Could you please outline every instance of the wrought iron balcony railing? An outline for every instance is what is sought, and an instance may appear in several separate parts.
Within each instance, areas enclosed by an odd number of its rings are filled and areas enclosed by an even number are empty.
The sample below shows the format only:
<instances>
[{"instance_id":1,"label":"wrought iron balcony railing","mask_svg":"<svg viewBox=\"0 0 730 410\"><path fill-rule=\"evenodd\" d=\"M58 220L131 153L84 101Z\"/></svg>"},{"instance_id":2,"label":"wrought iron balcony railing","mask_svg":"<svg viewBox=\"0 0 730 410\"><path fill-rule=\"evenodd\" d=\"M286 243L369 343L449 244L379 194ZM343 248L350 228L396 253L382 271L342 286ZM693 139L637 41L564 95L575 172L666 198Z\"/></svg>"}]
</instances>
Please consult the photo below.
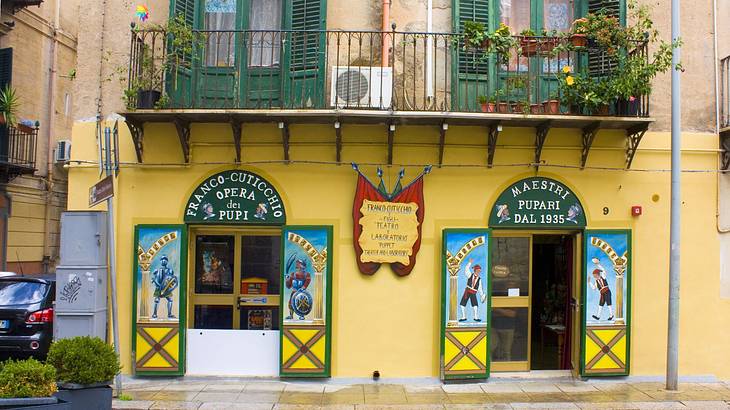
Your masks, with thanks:
<instances>
[{"instance_id":1,"label":"wrought iron balcony railing","mask_svg":"<svg viewBox=\"0 0 730 410\"><path fill-rule=\"evenodd\" d=\"M353 109L450 112L493 112L497 113L599 115L649 117L649 96L638 96L629 101L611 97L600 102L585 97L585 87L599 87L600 80L610 78L617 68L618 59L597 47L569 47L567 37L515 37L519 45L500 55L466 47L464 37L460 34L351 31L193 31L191 36L182 39L164 31L132 29L127 96L127 108L212 109ZM637 41L631 51L621 50L646 58L646 43ZM567 81L584 87L583 95L566 86Z\"/></svg>"},{"instance_id":2,"label":"wrought iron balcony railing","mask_svg":"<svg viewBox=\"0 0 730 410\"><path fill-rule=\"evenodd\" d=\"M31 174L35 172L36 150L36 143L38 131L38 127L29 127L21 125L15 126L0 125L0 179L8 180L18 175L25 174Z\"/></svg>"}]
</instances>

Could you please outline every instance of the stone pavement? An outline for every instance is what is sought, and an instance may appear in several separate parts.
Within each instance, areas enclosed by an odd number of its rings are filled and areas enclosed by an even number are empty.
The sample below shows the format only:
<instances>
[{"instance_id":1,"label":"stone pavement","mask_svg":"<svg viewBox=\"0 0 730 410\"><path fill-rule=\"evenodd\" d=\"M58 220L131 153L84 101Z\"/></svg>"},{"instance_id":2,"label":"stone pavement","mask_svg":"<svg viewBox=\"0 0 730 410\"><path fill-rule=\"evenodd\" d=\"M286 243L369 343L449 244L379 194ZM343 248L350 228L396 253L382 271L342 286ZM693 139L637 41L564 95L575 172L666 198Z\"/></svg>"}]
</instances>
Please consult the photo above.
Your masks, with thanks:
<instances>
[{"instance_id":1,"label":"stone pavement","mask_svg":"<svg viewBox=\"0 0 730 410\"><path fill-rule=\"evenodd\" d=\"M533 381L513 380L463 384L439 384L435 382L398 384L390 382L341 384L341 380L324 383L305 381L286 382L262 379L202 378L185 377L174 379L147 379L133 378L125 380L124 391L132 400L114 400L114 409L237 409L265 410L287 409L306 410L313 409L332 410L421 409L425 410L464 409L730 409L730 382L696 383L682 383L678 392L665 391L663 383L591 380L587 381Z\"/></svg>"}]
</instances>

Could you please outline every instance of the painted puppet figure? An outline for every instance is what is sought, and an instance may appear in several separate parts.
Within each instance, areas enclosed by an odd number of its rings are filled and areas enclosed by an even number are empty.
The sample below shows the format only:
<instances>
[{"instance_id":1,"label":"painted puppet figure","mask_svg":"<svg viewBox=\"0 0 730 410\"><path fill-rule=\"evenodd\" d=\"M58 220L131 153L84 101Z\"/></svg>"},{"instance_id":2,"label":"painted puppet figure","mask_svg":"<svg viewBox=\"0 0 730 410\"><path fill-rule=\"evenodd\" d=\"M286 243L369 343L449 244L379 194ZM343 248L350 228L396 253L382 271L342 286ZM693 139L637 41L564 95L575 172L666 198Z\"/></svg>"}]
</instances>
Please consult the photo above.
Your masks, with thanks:
<instances>
[{"instance_id":1,"label":"painted puppet figure","mask_svg":"<svg viewBox=\"0 0 730 410\"><path fill-rule=\"evenodd\" d=\"M295 310L294 305L294 299L296 294L301 291L305 291L311 282L311 275L307 270L307 262L303 259L297 259L295 263L296 266L295 271L285 277L285 284L288 290L289 288L294 290L290 295L288 304L289 308L289 314L285 319L292 319ZM304 319L303 315L298 315L300 320Z\"/></svg>"},{"instance_id":2,"label":"painted puppet figure","mask_svg":"<svg viewBox=\"0 0 730 410\"><path fill-rule=\"evenodd\" d=\"M478 310L478 302L476 294L479 293L481 298L482 303L487 299L481 285L481 266L477 265L471 266L473 261L470 259L465 267L464 272L467 278L466 285L460 304L461 316L459 322L466 321L466 309L467 301L470 301L473 311L473 320L476 322L480 322Z\"/></svg>"},{"instance_id":3,"label":"painted puppet figure","mask_svg":"<svg viewBox=\"0 0 730 410\"><path fill-rule=\"evenodd\" d=\"M608 284L607 278L605 270L596 257L591 260L594 264L595 268L592 273L594 280L590 282L591 288L599 292L600 298L596 314L591 316L594 320L600 320L603 306L608 306L609 315L608 320L613 320L612 299L612 294Z\"/></svg>"},{"instance_id":4,"label":"painted puppet figure","mask_svg":"<svg viewBox=\"0 0 730 410\"><path fill-rule=\"evenodd\" d=\"M155 288L153 296L154 296L154 305L152 318L156 320L158 307L161 297L167 300L167 319L174 319L175 317L172 312L173 306L173 291L178 287L178 280L172 269L168 267L168 258L164 254L161 258L161 267L155 270L151 275L152 283Z\"/></svg>"}]
</instances>

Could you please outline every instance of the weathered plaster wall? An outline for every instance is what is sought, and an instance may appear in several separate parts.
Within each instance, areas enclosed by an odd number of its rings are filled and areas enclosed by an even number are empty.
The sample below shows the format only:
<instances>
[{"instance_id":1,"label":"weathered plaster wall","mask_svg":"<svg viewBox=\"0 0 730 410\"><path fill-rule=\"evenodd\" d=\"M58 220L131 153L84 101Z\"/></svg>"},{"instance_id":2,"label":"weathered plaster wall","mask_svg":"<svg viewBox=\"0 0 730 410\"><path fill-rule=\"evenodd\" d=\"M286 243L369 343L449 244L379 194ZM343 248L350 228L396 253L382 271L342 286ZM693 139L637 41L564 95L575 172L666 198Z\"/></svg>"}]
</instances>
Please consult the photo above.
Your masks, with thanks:
<instances>
[{"instance_id":1,"label":"weathered plaster wall","mask_svg":"<svg viewBox=\"0 0 730 410\"><path fill-rule=\"evenodd\" d=\"M78 15L80 0L45 0L40 7L32 7L18 11L14 15L2 13L2 22L12 21L16 24L9 32L0 38L0 48L13 47L13 73L12 84L20 98L19 118L41 122L36 145L36 175L17 178L7 185L6 189L12 198L12 210L8 225L8 247L7 251L8 269L28 273L39 273L44 256L48 256L52 265L58 254L59 215L66 205L67 179L66 171L61 166L53 165L53 182L48 179L48 155L55 150L57 140L70 139L73 122L73 92L74 82L71 75L76 66L77 33L79 24ZM59 30L55 34L57 55L56 72L53 72L52 48L54 41L54 20L57 3L59 7ZM49 89L51 75L55 80L54 90ZM50 104L49 95L53 95L54 107Z\"/></svg>"}]
</instances>

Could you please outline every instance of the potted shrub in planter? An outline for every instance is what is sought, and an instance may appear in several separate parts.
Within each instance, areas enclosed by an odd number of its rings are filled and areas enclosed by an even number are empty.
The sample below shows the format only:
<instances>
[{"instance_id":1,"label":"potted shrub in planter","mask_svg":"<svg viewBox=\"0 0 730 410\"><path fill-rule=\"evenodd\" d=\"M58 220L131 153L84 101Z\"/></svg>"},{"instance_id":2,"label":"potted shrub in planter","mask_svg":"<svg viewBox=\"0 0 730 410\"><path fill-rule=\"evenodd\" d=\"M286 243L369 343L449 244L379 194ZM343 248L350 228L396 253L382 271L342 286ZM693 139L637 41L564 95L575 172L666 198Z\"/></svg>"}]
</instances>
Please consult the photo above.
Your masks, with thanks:
<instances>
[{"instance_id":1,"label":"potted shrub in planter","mask_svg":"<svg viewBox=\"0 0 730 410\"><path fill-rule=\"evenodd\" d=\"M487 49L490 45L490 38L483 23L471 21L465 21L464 26L463 33L464 49Z\"/></svg>"},{"instance_id":2,"label":"potted shrub in planter","mask_svg":"<svg viewBox=\"0 0 730 410\"><path fill-rule=\"evenodd\" d=\"M569 40L573 47L585 47L588 41L587 37L588 31L587 22L588 24L588 18L579 18L574 21L570 31Z\"/></svg>"},{"instance_id":3,"label":"potted shrub in planter","mask_svg":"<svg viewBox=\"0 0 730 410\"><path fill-rule=\"evenodd\" d=\"M70 404L53 396L57 389L55 379L57 375L52 365L44 364L32 358L26 360L16 361L10 360L0 364L0 409L22 409L67 410L71 409Z\"/></svg>"},{"instance_id":4,"label":"potted shrub in planter","mask_svg":"<svg viewBox=\"0 0 730 410\"><path fill-rule=\"evenodd\" d=\"M494 112L495 106L492 102L490 105L488 98L484 95L480 95L478 98L478 102L479 102L481 108L481 112L485 113L490 112Z\"/></svg>"},{"instance_id":5,"label":"potted shrub in planter","mask_svg":"<svg viewBox=\"0 0 730 410\"><path fill-rule=\"evenodd\" d=\"M538 41L535 37L535 32L530 29L525 29L519 34L522 36L520 40L520 54L525 57L531 57L536 55L538 51Z\"/></svg>"},{"instance_id":6,"label":"potted shrub in planter","mask_svg":"<svg viewBox=\"0 0 730 410\"><path fill-rule=\"evenodd\" d=\"M84 336L58 340L52 344L48 354L47 362L56 368L59 391L55 394L60 398L70 402L73 409L110 409L112 400L112 390L110 386L114 377L120 370L119 360L113 348L100 339Z\"/></svg>"},{"instance_id":7,"label":"potted shrub in planter","mask_svg":"<svg viewBox=\"0 0 730 410\"><path fill-rule=\"evenodd\" d=\"M15 126L16 122L16 116L19 105L19 99L14 89L7 84L0 92L0 124L6 124L10 126Z\"/></svg>"},{"instance_id":8,"label":"potted shrub in planter","mask_svg":"<svg viewBox=\"0 0 730 410\"><path fill-rule=\"evenodd\" d=\"M551 94L547 101L543 101L543 112L546 114L555 115L560 114L560 101L558 98L557 94Z\"/></svg>"}]
</instances>

